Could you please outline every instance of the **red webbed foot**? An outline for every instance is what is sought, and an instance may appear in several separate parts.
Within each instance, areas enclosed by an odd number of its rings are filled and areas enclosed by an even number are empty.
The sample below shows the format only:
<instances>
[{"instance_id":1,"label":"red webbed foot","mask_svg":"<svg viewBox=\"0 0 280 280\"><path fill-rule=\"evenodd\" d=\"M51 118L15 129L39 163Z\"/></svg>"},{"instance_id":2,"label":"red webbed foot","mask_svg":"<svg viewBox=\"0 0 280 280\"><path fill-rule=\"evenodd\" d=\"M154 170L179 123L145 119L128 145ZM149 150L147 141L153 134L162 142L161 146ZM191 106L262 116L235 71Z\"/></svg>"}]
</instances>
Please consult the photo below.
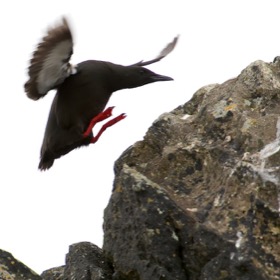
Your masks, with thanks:
<instances>
[{"instance_id":1,"label":"red webbed foot","mask_svg":"<svg viewBox=\"0 0 280 280\"><path fill-rule=\"evenodd\" d=\"M96 116L92 119L86 131L84 132L83 136L85 137L89 136L93 128L97 123L102 121L112 116L112 112L114 108L115 107L108 107L107 109Z\"/></svg>"},{"instance_id":2,"label":"red webbed foot","mask_svg":"<svg viewBox=\"0 0 280 280\"><path fill-rule=\"evenodd\" d=\"M115 107L109 107L104 111L93 118L90 123L87 129L84 133L83 135L84 137L88 137L90 134L93 128L96 124L97 123L102 121L112 116L112 112L114 108ZM123 113L118 116L112 119L103 125L97 135L93 137L92 138L90 142L91 143L96 143L104 131L109 127L115 124L126 117L127 116Z\"/></svg>"}]
</instances>

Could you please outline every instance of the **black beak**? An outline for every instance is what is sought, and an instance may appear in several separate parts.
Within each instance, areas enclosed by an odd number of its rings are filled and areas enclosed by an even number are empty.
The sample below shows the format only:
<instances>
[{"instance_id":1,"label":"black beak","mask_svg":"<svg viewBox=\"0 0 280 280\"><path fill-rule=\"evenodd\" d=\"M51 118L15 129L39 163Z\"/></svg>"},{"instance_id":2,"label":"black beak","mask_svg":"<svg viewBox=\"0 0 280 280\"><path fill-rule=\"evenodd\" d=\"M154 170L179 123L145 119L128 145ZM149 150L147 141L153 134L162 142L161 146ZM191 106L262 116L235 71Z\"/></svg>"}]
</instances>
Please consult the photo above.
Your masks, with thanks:
<instances>
[{"instance_id":1,"label":"black beak","mask_svg":"<svg viewBox=\"0 0 280 280\"><path fill-rule=\"evenodd\" d=\"M167 76L155 74L156 75L152 76L152 78L154 82L161 81L171 81L175 79L172 78Z\"/></svg>"}]
</instances>

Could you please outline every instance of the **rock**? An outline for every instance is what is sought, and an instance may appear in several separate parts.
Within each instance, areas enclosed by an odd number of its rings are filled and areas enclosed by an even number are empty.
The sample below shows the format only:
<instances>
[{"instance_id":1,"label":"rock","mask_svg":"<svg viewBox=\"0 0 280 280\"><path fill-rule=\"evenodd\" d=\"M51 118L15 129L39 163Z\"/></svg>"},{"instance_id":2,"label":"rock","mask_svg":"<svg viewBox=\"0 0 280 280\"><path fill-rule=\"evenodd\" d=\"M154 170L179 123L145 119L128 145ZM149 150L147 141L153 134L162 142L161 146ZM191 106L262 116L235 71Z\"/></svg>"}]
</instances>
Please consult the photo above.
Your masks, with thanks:
<instances>
[{"instance_id":1,"label":"rock","mask_svg":"<svg viewBox=\"0 0 280 280\"><path fill-rule=\"evenodd\" d=\"M190 101L174 110L159 117L150 128L143 140L136 143L125 151L115 164L115 177L113 193L104 214L104 252L114 267L114 280L158 279L187 280L252 279L256 280L280 279L280 146L280 60L273 63L256 61L243 70L239 76L224 83L206 86L196 92Z\"/></svg>"},{"instance_id":2,"label":"rock","mask_svg":"<svg viewBox=\"0 0 280 280\"><path fill-rule=\"evenodd\" d=\"M0 279L3 280L41 280L42 278L22 263L13 257L13 255L7 252L0 249Z\"/></svg>"},{"instance_id":3,"label":"rock","mask_svg":"<svg viewBox=\"0 0 280 280\"><path fill-rule=\"evenodd\" d=\"M61 267L53 268L43 272L41 276L45 280L111 280L113 271L105 258L101 249L95 245L89 242L79 242L81 243L72 244L69 248L69 252L66 257L66 265Z\"/></svg>"},{"instance_id":4,"label":"rock","mask_svg":"<svg viewBox=\"0 0 280 280\"><path fill-rule=\"evenodd\" d=\"M104 279L107 280L112 279L112 269L107 262L105 258L101 249L95 245L88 242L82 242L75 244L71 245L68 253L66 259L65 275L67 279L84 280L100 280Z\"/></svg>"},{"instance_id":5,"label":"rock","mask_svg":"<svg viewBox=\"0 0 280 280\"><path fill-rule=\"evenodd\" d=\"M64 274L65 266L63 265L64 266L55 267L47 270L42 273L41 276L43 280L65 280L64 278Z\"/></svg>"}]
</instances>

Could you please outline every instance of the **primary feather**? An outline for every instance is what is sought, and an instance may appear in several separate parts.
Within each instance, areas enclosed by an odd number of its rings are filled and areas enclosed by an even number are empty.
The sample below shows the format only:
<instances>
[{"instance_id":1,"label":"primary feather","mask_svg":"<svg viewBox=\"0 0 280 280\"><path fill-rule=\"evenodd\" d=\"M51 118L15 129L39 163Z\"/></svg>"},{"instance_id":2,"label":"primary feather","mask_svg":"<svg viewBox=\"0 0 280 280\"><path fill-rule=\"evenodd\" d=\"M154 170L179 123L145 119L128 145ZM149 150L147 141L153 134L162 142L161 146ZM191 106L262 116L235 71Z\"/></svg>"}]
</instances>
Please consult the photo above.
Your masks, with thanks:
<instances>
[{"instance_id":1,"label":"primary feather","mask_svg":"<svg viewBox=\"0 0 280 280\"><path fill-rule=\"evenodd\" d=\"M60 24L48 30L47 34L38 45L33 54L28 71L29 79L24 86L28 97L34 100L41 98L46 95L48 91L55 88L62 83L67 77L76 72L75 68L69 63L69 61L73 52L73 41L71 31L67 21L64 17Z\"/></svg>"}]
</instances>

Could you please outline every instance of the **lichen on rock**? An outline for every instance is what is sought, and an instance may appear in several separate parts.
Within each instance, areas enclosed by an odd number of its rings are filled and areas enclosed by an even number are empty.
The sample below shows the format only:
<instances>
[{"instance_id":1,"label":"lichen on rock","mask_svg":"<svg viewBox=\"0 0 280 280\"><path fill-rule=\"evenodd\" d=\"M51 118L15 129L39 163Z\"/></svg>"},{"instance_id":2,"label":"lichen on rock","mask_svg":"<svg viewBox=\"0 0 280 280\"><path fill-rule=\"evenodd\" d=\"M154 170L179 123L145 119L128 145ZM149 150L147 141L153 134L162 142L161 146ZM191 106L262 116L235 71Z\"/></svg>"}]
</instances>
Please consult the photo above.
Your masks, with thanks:
<instances>
[{"instance_id":1,"label":"lichen on rock","mask_svg":"<svg viewBox=\"0 0 280 280\"><path fill-rule=\"evenodd\" d=\"M204 87L197 91L191 100L172 111L159 117L149 129L143 140L136 143L124 152L115 164L115 175L114 190L105 212L104 223L104 251L114 266L116 279L216 279L280 279L280 217L279 212L280 194L279 171L280 161L279 152L280 148L279 131L280 93L280 63L266 63L262 61L256 61L243 70L239 76L222 84L216 84Z\"/></svg>"}]
</instances>

